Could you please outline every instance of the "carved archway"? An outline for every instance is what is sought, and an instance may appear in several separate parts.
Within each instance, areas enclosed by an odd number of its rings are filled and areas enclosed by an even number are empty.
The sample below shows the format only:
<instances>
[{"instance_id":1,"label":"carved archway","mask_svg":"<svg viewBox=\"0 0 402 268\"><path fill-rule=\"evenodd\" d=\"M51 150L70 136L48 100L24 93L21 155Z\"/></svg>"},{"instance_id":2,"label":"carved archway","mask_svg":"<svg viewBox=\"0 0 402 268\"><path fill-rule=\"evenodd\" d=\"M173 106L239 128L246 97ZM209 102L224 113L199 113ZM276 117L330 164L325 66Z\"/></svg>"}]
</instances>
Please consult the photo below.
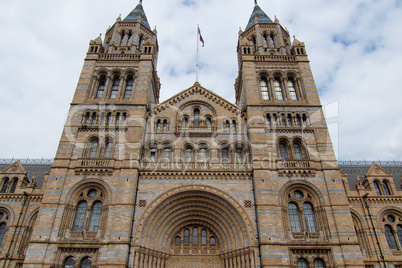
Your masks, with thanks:
<instances>
[{"instance_id":1,"label":"carved archway","mask_svg":"<svg viewBox=\"0 0 402 268\"><path fill-rule=\"evenodd\" d=\"M236 201L226 193L211 187L203 185L192 185L176 188L164 194L151 203L140 221L136 236L137 249L144 254L136 254L135 265L140 263L145 267L151 263L158 262L158 258L153 258L157 254L165 255L165 267L173 268L182 267L205 267L216 268L225 267L229 262L234 263L240 267L254 267L255 259L255 242L251 222L246 213ZM151 256L146 252L152 252Z\"/></svg>"}]
</instances>

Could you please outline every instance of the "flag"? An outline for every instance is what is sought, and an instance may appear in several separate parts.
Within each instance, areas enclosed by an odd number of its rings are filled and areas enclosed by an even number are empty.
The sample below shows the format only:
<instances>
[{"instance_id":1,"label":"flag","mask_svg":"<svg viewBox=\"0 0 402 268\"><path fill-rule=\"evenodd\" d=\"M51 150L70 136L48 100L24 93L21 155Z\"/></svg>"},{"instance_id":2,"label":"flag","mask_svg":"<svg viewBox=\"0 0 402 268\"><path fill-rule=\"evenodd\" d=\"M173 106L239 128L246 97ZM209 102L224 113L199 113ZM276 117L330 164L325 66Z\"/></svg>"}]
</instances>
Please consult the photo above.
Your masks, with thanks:
<instances>
[{"instance_id":1,"label":"flag","mask_svg":"<svg viewBox=\"0 0 402 268\"><path fill-rule=\"evenodd\" d=\"M198 31L200 42L202 42L203 45L202 45L204 48L204 42L203 38L201 34L200 28L198 26Z\"/></svg>"}]
</instances>

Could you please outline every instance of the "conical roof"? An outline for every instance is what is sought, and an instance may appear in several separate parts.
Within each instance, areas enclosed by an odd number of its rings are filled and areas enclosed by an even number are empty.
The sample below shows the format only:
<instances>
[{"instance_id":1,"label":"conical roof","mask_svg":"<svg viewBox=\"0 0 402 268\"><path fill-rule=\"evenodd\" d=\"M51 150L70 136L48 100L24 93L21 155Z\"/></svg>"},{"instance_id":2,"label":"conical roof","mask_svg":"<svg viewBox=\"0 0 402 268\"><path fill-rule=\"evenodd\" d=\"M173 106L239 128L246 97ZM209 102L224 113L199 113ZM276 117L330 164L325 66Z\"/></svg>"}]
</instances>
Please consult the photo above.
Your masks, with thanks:
<instances>
[{"instance_id":1,"label":"conical roof","mask_svg":"<svg viewBox=\"0 0 402 268\"><path fill-rule=\"evenodd\" d=\"M253 26L254 24L255 26L255 17L257 17L259 23L273 23L273 22L260 7L256 4L250 18L245 30L247 30Z\"/></svg>"},{"instance_id":2,"label":"conical roof","mask_svg":"<svg viewBox=\"0 0 402 268\"><path fill-rule=\"evenodd\" d=\"M141 24L150 30L152 30L151 29L147 20L143 7L141 3L143 1L141 1L127 16L123 21L124 22L137 22L138 18L138 16L141 16Z\"/></svg>"}]
</instances>

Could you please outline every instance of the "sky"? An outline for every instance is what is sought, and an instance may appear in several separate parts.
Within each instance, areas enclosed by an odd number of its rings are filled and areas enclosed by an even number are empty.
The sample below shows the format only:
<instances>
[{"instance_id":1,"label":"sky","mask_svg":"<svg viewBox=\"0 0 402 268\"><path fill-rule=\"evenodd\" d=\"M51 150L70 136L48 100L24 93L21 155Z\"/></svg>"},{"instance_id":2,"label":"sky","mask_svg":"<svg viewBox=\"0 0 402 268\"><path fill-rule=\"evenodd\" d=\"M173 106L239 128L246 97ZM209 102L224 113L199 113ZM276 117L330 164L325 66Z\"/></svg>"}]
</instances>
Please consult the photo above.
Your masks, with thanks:
<instances>
[{"instance_id":1,"label":"sky","mask_svg":"<svg viewBox=\"0 0 402 268\"><path fill-rule=\"evenodd\" d=\"M292 36L305 43L313 74L325 113L338 160L402 160L402 111L401 107L402 23L402 0L259 0L258 4L272 20L278 18L282 26L287 28ZM69 107L83 64L90 40L104 34L120 14L124 18L139 2L135 0L96 1L92 0L1 0L0 5L0 126L0 158L54 158ZM205 44L199 51L200 66L199 81L202 85L234 103L234 85L238 70L236 50L239 27L244 30L254 7L254 0L143 0L143 4L150 26L157 29L159 46L158 72L161 82L161 101L193 85L195 81L196 43L197 39L196 30L199 23Z\"/></svg>"}]
</instances>

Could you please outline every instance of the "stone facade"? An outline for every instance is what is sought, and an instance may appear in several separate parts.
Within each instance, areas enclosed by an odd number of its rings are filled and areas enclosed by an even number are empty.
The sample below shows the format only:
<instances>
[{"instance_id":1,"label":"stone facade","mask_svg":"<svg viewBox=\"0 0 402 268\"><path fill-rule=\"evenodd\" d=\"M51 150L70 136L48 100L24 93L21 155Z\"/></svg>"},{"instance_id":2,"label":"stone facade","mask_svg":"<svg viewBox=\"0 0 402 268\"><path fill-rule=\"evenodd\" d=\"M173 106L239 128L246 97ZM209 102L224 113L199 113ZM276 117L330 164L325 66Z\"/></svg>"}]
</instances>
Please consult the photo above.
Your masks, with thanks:
<instances>
[{"instance_id":1,"label":"stone facade","mask_svg":"<svg viewBox=\"0 0 402 268\"><path fill-rule=\"evenodd\" d=\"M256 5L245 30L239 32L238 51L239 74L235 84L236 104L231 103L197 83L166 101L159 103L160 82L156 72L158 53L157 32L150 28L141 3L123 20L119 17L114 25L107 31L103 41L99 37L91 41L54 162L40 187L18 161L1 171L0 215L1 261L4 267L117 267L166 268L316 267L400 267L402 263L402 216L400 187L395 187L391 174L374 163L363 179L358 177L352 191L347 176L338 167L304 44L296 39L292 42L289 34L277 21L273 21Z\"/></svg>"}]
</instances>

